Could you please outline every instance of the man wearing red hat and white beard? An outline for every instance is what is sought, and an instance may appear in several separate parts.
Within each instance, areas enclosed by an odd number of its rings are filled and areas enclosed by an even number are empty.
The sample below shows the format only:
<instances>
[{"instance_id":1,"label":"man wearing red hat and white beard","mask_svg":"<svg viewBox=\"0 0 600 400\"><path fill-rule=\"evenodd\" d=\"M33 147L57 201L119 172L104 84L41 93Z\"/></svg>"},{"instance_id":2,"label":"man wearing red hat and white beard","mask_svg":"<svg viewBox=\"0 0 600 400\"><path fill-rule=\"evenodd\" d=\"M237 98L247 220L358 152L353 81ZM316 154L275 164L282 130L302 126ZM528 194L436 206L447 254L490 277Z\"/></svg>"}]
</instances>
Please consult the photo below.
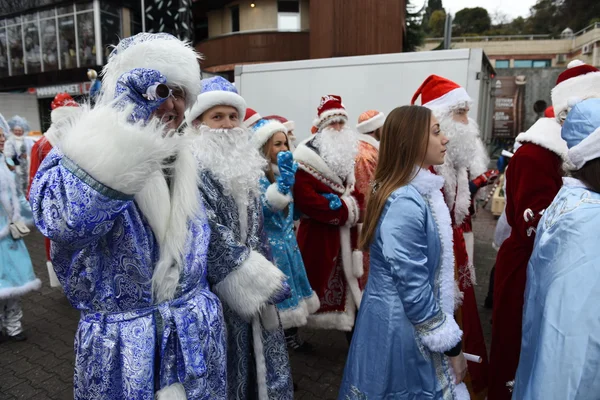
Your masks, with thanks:
<instances>
[{"instance_id":1,"label":"man wearing red hat and white beard","mask_svg":"<svg viewBox=\"0 0 600 400\"><path fill-rule=\"evenodd\" d=\"M511 228L511 234L503 243L497 255L494 281L492 340L490 355L490 400L507 400L512 397L506 383L514 380L520 356L524 299L527 276L527 266L533 250L537 226L543 212L550 204L562 186L563 165L567 157L567 144L561 137L561 125L570 109L569 104L572 98L582 100L593 97L600 97L600 70L576 60L569 63L568 68L560 74L555 87L552 91L552 101L556 118L541 118L527 131L519 135L516 140L521 146L512 158L506 172L506 219Z\"/></svg>"},{"instance_id":2,"label":"man wearing red hat and white beard","mask_svg":"<svg viewBox=\"0 0 600 400\"><path fill-rule=\"evenodd\" d=\"M360 115L356 129L359 134L358 154L355 160L355 170L356 188L365 200L371 188L378 160L380 133L386 119L385 114L375 110L368 110ZM369 252L363 252L363 266L364 272L362 277L359 282L361 290L365 289L367 283L369 270ZM366 201L362 204L361 213L365 213ZM358 228L361 229L362 225L361 223Z\"/></svg>"},{"instance_id":3,"label":"man wearing red hat and white beard","mask_svg":"<svg viewBox=\"0 0 600 400\"><path fill-rule=\"evenodd\" d=\"M356 314L362 295L358 280L363 276L362 253L356 250L357 231L356 226L360 217L360 210L363 200L362 196L355 188L354 164L358 146L357 134L346 127L348 117L340 97L335 95L323 96L318 109L318 118L313 122L318 131L314 136L300 144L294 153L294 157L299 164L294 187L294 198L297 209L303 214L297 234L299 247L302 254L310 284L319 297L321 306L317 313L308 317L308 326L323 329L334 329L350 332L353 328Z\"/></svg>"},{"instance_id":4,"label":"man wearing red hat and white beard","mask_svg":"<svg viewBox=\"0 0 600 400\"><path fill-rule=\"evenodd\" d=\"M441 129L450 140L447 146L447 152L444 164L434 168L435 173L443 176L445 181L443 191L452 219L455 261L458 280L456 318L464 333L463 340L463 351L483 357L482 364L469 364L469 373L465 380L473 399L484 398L487 390L487 354L473 286L476 282L473 263L469 258L464 232L465 222L468 222L470 215L472 181L479 182L488 181L485 177L488 161L488 155L479 136L479 130L476 122L467 117L472 100L464 88L445 78L431 74L412 97L411 105L421 96L422 105L431 109L440 123Z\"/></svg>"}]
</instances>

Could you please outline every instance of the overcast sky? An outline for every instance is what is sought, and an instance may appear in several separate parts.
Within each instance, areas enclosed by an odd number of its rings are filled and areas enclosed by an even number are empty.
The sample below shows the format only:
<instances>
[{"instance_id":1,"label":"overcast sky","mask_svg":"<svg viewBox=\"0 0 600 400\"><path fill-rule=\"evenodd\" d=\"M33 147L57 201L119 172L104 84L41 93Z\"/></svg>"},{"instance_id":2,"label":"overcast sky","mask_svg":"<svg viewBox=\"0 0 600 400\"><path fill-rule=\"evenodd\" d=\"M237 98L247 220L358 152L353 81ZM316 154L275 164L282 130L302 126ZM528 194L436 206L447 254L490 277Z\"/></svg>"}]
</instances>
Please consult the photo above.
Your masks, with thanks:
<instances>
[{"instance_id":1,"label":"overcast sky","mask_svg":"<svg viewBox=\"0 0 600 400\"><path fill-rule=\"evenodd\" d=\"M487 9L491 16L497 11L507 14L510 20L519 16L526 17L528 16L530 7L536 3L536 0L443 0L442 2L445 9L453 14L454 14L464 8L482 7ZM427 2L427 0L413 0L412 4L422 4Z\"/></svg>"}]
</instances>

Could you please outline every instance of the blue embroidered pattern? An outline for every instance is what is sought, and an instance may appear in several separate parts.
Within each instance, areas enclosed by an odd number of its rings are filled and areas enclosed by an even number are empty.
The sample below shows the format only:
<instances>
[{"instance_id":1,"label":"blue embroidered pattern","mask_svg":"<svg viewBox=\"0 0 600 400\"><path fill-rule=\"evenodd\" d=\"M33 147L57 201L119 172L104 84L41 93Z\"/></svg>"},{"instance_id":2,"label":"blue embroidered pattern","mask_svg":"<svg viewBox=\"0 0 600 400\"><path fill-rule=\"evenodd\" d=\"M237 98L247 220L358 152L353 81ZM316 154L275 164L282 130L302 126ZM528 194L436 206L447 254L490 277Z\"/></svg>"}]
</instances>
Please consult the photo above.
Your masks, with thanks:
<instances>
[{"instance_id":1,"label":"blue embroidered pattern","mask_svg":"<svg viewBox=\"0 0 600 400\"><path fill-rule=\"evenodd\" d=\"M133 201L116 195L66 159L55 148L44 161L32 185L31 196L34 218L40 231L52 240L52 257L57 275L71 304L83 312L75 338L76 361L74 379L74 399L154 399L155 391L177 382L184 384L188 399L226 399L226 367L225 328L220 301L209 289L206 277L206 263L210 232L206 218L190 221L184 265L175 299L167 303L153 304L151 278L159 253L158 245L150 227Z\"/></svg>"}]
</instances>

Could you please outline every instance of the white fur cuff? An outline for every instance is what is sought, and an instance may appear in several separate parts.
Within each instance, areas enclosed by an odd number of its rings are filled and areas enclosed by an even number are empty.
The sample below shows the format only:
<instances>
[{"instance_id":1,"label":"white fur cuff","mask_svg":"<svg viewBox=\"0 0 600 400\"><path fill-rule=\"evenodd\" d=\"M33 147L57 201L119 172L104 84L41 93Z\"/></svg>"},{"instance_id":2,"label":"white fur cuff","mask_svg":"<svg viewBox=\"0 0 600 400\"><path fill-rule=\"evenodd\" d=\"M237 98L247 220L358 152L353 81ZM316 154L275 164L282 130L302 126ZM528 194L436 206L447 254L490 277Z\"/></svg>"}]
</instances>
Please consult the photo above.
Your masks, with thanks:
<instances>
[{"instance_id":1,"label":"white fur cuff","mask_svg":"<svg viewBox=\"0 0 600 400\"><path fill-rule=\"evenodd\" d=\"M96 180L110 188L128 195L133 195L141 190L153 172L161 168L163 160L174 154L178 144L178 138L163 139L164 127L153 120L144 126L140 124L133 124L127 121L128 111L120 112L111 106L98 106L86 112L70 126L66 127L64 133L57 144L63 154Z\"/></svg>"},{"instance_id":2,"label":"white fur cuff","mask_svg":"<svg viewBox=\"0 0 600 400\"><path fill-rule=\"evenodd\" d=\"M277 181L276 183L271 184L266 191L265 196L268 204L273 211L279 211L284 209L292 201L292 197L288 194L284 195L279 191Z\"/></svg>"},{"instance_id":3,"label":"white fur cuff","mask_svg":"<svg viewBox=\"0 0 600 400\"><path fill-rule=\"evenodd\" d=\"M237 269L232 272L223 280L215 286L215 291L222 301L226 302L233 310L249 322L266 304L270 298L282 289L282 282L287 278L281 271L261 254L255 251L251 251L249 256Z\"/></svg>"},{"instance_id":4,"label":"white fur cuff","mask_svg":"<svg viewBox=\"0 0 600 400\"><path fill-rule=\"evenodd\" d=\"M155 395L155 400L187 400L187 397L184 386L180 383L176 383L159 390Z\"/></svg>"},{"instance_id":5,"label":"white fur cuff","mask_svg":"<svg viewBox=\"0 0 600 400\"><path fill-rule=\"evenodd\" d=\"M416 331L420 338L422 343L433 352L444 352L453 348L461 340L462 332L458 326L452 315L441 313L429 320L415 326Z\"/></svg>"},{"instance_id":6,"label":"white fur cuff","mask_svg":"<svg viewBox=\"0 0 600 400\"><path fill-rule=\"evenodd\" d=\"M355 226L358 222L360 217L360 212L357 200L353 196L349 195L347 196L342 196L341 199L347 207L348 213L348 218L346 222L346 226L351 227Z\"/></svg>"}]
</instances>

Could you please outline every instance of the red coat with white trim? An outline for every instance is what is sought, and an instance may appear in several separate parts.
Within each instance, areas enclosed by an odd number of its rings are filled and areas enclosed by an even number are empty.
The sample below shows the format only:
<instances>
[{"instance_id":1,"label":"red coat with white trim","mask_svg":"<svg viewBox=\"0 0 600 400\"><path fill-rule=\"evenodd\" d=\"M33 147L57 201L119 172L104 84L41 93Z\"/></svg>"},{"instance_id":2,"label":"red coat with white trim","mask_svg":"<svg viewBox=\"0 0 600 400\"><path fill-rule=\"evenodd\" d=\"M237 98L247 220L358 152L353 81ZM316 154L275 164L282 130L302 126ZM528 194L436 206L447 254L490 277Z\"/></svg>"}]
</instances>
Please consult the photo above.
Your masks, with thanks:
<instances>
[{"instance_id":1,"label":"red coat with white trim","mask_svg":"<svg viewBox=\"0 0 600 400\"><path fill-rule=\"evenodd\" d=\"M294 154L299 166L294 187L294 199L296 208L302 215L297 236L298 243L310 283L319 298L321 306L318 312L308 317L308 326L326 329L351 331L362 294L358 282L363 273L361 252L356 250L357 236L356 225L359 219L363 197L354 189L354 173L343 180L334 173L320 156L309 140L299 145ZM329 201L322 194L334 194L340 197L343 206L336 210L330 210Z\"/></svg>"},{"instance_id":2,"label":"red coat with white trim","mask_svg":"<svg viewBox=\"0 0 600 400\"><path fill-rule=\"evenodd\" d=\"M544 118L539 120L526 132L518 136L516 140L522 145L512 158L506 172L506 219L511 228L511 235L503 243L497 255L495 273L492 336L492 344L490 354L490 375L489 400L511 399L511 394L505 383L515 378L520 355L523 307L526 283L526 274L527 266L533 250L535 238L535 230L541 217L541 212L548 207L562 186L562 164L567 152L566 143L560 138L561 126L553 119ZM525 219L524 215L528 209L532 212Z\"/></svg>"}]
</instances>

